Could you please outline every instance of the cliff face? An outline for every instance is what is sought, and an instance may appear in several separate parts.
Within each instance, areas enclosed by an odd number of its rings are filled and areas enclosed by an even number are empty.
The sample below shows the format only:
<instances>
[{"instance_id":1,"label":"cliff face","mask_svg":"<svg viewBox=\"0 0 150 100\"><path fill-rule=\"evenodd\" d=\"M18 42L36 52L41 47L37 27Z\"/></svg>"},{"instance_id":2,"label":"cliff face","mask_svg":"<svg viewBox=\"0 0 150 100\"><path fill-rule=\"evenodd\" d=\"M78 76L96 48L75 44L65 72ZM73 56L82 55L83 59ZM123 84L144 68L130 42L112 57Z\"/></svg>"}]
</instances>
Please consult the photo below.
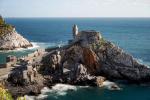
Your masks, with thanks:
<instances>
[{"instance_id":1,"label":"cliff face","mask_svg":"<svg viewBox=\"0 0 150 100\"><path fill-rule=\"evenodd\" d=\"M13 72L9 74L8 81L7 79L8 83L7 85L9 90L14 94L20 95L20 90L23 95L25 94L32 93L33 93L37 94L40 87L46 86L50 86L56 83L64 83L78 85L90 85L94 86L97 85L101 87L102 86L106 85L107 82L108 85L108 81L104 84L105 79L116 80L125 80L129 82L140 83L150 82L150 68L148 68L148 66L140 64L130 55L125 52L120 48L112 43L103 39L100 34L99 32L93 31L83 31L76 35L80 37L75 37L72 43L65 46L61 48L51 48L48 52L41 56L39 56L41 60L41 61L38 60L39 65L36 66L34 63L30 64L31 63L28 64L24 67L19 67L15 70L11 71ZM14 85L19 86L26 86L22 88L25 90L22 93L21 89L16 93L15 89L19 87L14 87ZM119 89L119 88L116 84L112 83L111 82L111 86L108 86L113 90ZM28 74L23 74L23 70L19 68L24 68ZM36 75L31 78L31 76L33 76L33 72L36 72ZM32 69L37 68L38 72ZM28 70L29 65L32 70ZM31 62L33 61L32 59Z\"/></svg>"},{"instance_id":2,"label":"cliff face","mask_svg":"<svg viewBox=\"0 0 150 100\"><path fill-rule=\"evenodd\" d=\"M13 50L19 48L23 48L32 47L32 45L29 41L19 34L14 30L8 33L6 33L2 36L0 36L0 50Z\"/></svg>"},{"instance_id":3,"label":"cliff face","mask_svg":"<svg viewBox=\"0 0 150 100\"><path fill-rule=\"evenodd\" d=\"M19 48L23 48L32 47L32 45L29 41L19 34L17 32L13 26L5 23L2 19L1 17L0 22L0 50L13 50Z\"/></svg>"},{"instance_id":4,"label":"cliff face","mask_svg":"<svg viewBox=\"0 0 150 100\"><path fill-rule=\"evenodd\" d=\"M62 66L60 67L66 67L66 65L72 68L68 68L70 69L74 69L78 68L75 66L81 64L88 70L86 70L88 74L94 76L98 76L100 75L105 77L108 79L118 79L130 81L135 82L145 82L150 81L150 69L146 66L139 63L130 55L125 52L120 48L112 43L103 39L99 33L97 31L97 34L93 35L91 31L86 32L86 34L84 30L84 35L81 35L82 33L81 31L80 35L83 38L79 38L66 48L65 47L60 50L62 59ZM76 73L76 70L74 70L74 71L70 73ZM51 65L48 67L51 68ZM86 42L86 45L82 45L85 44Z\"/></svg>"},{"instance_id":5,"label":"cliff face","mask_svg":"<svg viewBox=\"0 0 150 100\"><path fill-rule=\"evenodd\" d=\"M102 63L102 67L100 68L99 69L98 73L103 75L111 79L122 79L134 82L143 82L150 81L150 68L149 70L148 66L144 65L141 64L137 61L130 55L125 52L120 48L112 43L108 42L106 42L97 50L96 54L97 54L99 58L101 63Z\"/></svg>"}]
</instances>

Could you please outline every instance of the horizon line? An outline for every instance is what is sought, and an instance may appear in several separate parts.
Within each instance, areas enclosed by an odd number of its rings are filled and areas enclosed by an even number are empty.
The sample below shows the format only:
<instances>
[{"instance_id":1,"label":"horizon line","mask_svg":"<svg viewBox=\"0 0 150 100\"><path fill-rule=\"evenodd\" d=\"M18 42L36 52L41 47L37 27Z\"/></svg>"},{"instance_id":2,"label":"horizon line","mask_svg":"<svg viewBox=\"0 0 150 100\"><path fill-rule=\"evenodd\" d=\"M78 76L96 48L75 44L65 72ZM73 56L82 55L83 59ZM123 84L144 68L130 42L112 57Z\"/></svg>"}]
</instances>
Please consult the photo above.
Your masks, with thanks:
<instances>
[{"instance_id":1,"label":"horizon line","mask_svg":"<svg viewBox=\"0 0 150 100\"><path fill-rule=\"evenodd\" d=\"M150 18L150 17L2 17L5 18Z\"/></svg>"}]
</instances>

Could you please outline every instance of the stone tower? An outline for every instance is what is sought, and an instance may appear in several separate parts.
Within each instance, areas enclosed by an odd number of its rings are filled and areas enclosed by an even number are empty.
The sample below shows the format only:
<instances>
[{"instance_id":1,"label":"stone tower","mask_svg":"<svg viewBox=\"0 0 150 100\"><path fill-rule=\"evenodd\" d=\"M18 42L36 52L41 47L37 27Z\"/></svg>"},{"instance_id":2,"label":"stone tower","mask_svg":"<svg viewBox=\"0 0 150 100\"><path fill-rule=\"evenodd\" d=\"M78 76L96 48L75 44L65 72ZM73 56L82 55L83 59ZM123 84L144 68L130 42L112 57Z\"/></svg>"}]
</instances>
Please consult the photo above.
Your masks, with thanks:
<instances>
[{"instance_id":1,"label":"stone tower","mask_svg":"<svg viewBox=\"0 0 150 100\"><path fill-rule=\"evenodd\" d=\"M72 30L73 32L73 38L76 39L76 37L78 34L78 29L77 25L74 25Z\"/></svg>"}]
</instances>

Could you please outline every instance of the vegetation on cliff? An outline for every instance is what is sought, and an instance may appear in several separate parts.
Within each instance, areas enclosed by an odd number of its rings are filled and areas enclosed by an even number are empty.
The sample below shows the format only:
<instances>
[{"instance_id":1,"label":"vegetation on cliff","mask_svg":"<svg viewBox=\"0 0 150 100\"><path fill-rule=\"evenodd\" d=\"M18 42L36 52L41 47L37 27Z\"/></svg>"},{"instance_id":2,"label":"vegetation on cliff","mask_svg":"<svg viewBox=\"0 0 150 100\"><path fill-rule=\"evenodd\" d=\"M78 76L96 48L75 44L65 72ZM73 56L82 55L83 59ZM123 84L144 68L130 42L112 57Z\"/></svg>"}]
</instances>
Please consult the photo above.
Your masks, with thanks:
<instances>
[{"instance_id":1,"label":"vegetation on cliff","mask_svg":"<svg viewBox=\"0 0 150 100\"><path fill-rule=\"evenodd\" d=\"M0 100L13 100L12 96L11 95L5 88L1 83L0 86Z\"/></svg>"},{"instance_id":2,"label":"vegetation on cliff","mask_svg":"<svg viewBox=\"0 0 150 100\"><path fill-rule=\"evenodd\" d=\"M4 19L0 16L0 36L4 36L3 35L12 31L13 31L13 26L9 24L5 23Z\"/></svg>"},{"instance_id":3,"label":"vegetation on cliff","mask_svg":"<svg viewBox=\"0 0 150 100\"><path fill-rule=\"evenodd\" d=\"M1 82L0 84L0 100L15 100L14 98L13 98L11 94L5 87ZM16 100L22 100L26 100L25 97L18 97Z\"/></svg>"},{"instance_id":4,"label":"vegetation on cliff","mask_svg":"<svg viewBox=\"0 0 150 100\"><path fill-rule=\"evenodd\" d=\"M0 17L0 25L5 24L5 22L2 17L1 15Z\"/></svg>"},{"instance_id":5,"label":"vegetation on cliff","mask_svg":"<svg viewBox=\"0 0 150 100\"><path fill-rule=\"evenodd\" d=\"M90 49L91 47L94 51L101 48L106 45L108 41L107 41L102 37L99 41L99 43L93 43L90 45Z\"/></svg>"},{"instance_id":6,"label":"vegetation on cliff","mask_svg":"<svg viewBox=\"0 0 150 100\"><path fill-rule=\"evenodd\" d=\"M24 48L31 47L34 46L26 39L16 31L14 26L9 24L5 23L4 19L0 16L0 50L12 50L20 48Z\"/></svg>"}]
</instances>

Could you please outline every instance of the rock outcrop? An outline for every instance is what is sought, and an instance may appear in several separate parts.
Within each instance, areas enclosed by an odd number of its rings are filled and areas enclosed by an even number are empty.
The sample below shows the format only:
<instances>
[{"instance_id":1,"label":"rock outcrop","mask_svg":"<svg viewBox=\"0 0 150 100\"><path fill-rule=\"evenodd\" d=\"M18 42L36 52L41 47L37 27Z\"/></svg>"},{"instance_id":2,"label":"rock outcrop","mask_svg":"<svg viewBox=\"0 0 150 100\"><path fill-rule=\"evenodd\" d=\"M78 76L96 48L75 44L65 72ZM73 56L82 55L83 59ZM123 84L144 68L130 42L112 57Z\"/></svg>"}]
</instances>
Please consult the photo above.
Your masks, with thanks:
<instances>
[{"instance_id":1,"label":"rock outcrop","mask_svg":"<svg viewBox=\"0 0 150 100\"><path fill-rule=\"evenodd\" d=\"M12 50L20 48L23 48L32 47L32 45L29 41L19 34L17 32L15 29L15 27L9 24L6 24L4 20L3 20L1 16L0 21L0 50Z\"/></svg>"},{"instance_id":2,"label":"rock outcrop","mask_svg":"<svg viewBox=\"0 0 150 100\"><path fill-rule=\"evenodd\" d=\"M40 62L40 66L38 70L37 75L34 79L33 85L32 82L27 83L27 87L28 86L32 88L33 86L38 87L48 86L50 87L56 83L64 83L78 85L90 85L94 86L105 87L112 90L120 90L119 86L113 82L107 81L109 80L113 81L120 80L124 80L129 82L138 83L143 83L150 82L150 68L148 68L148 66L141 64L135 59L130 55L125 52L120 48L112 43L103 39L100 33L95 31L82 31L78 33L77 32L79 31L76 31L77 27L76 25L74 31L76 32L73 34L74 38L71 43L61 48L57 48L51 49L45 54L42 56L42 60ZM25 85L23 84L27 82L22 78L22 74L21 69L18 71L14 71L17 73L14 73L10 74L8 80L9 84L7 85L12 87L11 88L7 87L11 90L16 87L14 87L10 85L14 84L18 84ZM25 94L29 93L24 85L23 88L26 91L22 93ZM29 90L33 93L38 93L35 89L31 90L30 88Z\"/></svg>"},{"instance_id":3,"label":"rock outcrop","mask_svg":"<svg viewBox=\"0 0 150 100\"><path fill-rule=\"evenodd\" d=\"M96 53L98 56L102 65L100 69L99 67L99 72L97 73L101 74L106 77L110 79L121 79L130 81L134 82L143 82L150 81L150 68L147 66L141 64L137 61L130 55L125 52L117 46L112 43L106 41L96 52Z\"/></svg>"},{"instance_id":4,"label":"rock outcrop","mask_svg":"<svg viewBox=\"0 0 150 100\"><path fill-rule=\"evenodd\" d=\"M76 80L75 74L73 74L74 73L76 73L76 65L80 65L84 66L85 69L86 67L86 73L91 76L98 76L100 75L106 77L107 79L114 80L126 80L132 82L149 82L150 80L150 69L146 66L141 64L135 59L130 55L125 52L120 48L112 43L106 40L104 40L99 32L93 31L89 30L91 31L83 31L76 33L76 37L73 33L74 37L74 38L73 42L66 47L64 47L60 49L62 61L61 59L61 67L66 68L71 71L71 74L75 79ZM49 69L51 67L50 65Z\"/></svg>"}]
</instances>

